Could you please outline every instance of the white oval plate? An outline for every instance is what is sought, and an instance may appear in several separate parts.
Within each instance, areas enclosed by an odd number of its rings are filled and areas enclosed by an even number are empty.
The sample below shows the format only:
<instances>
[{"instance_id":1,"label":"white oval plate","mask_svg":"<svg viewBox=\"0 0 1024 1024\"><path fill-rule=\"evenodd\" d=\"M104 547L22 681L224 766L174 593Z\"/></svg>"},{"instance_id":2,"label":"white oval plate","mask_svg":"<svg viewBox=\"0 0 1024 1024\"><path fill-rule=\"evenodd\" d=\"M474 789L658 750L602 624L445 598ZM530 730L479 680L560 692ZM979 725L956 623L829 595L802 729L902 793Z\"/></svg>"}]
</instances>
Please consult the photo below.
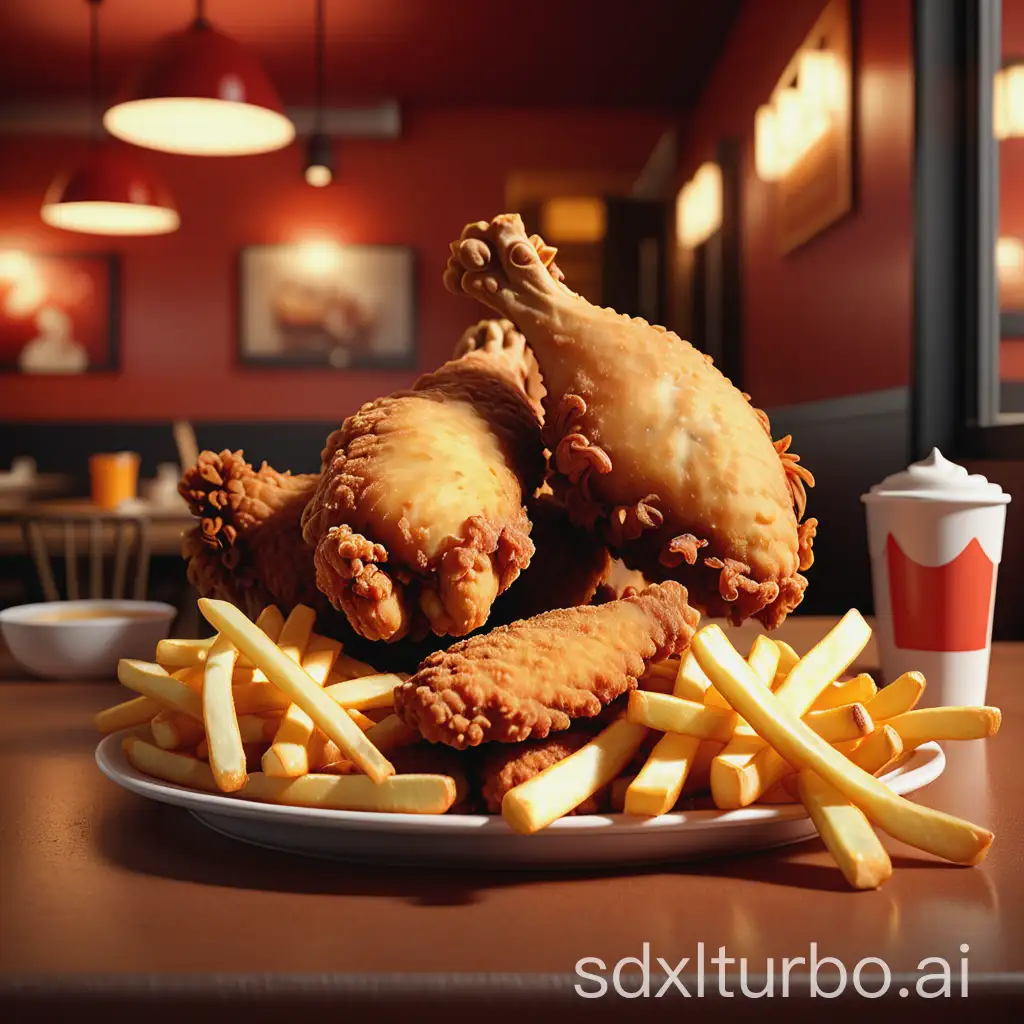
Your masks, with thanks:
<instances>
[{"instance_id":1,"label":"white oval plate","mask_svg":"<svg viewBox=\"0 0 1024 1024\"><path fill-rule=\"evenodd\" d=\"M484 867L575 867L633 864L688 859L767 848L799 842L816 834L814 827L801 804L758 806L730 811L707 810L676 812L645 820L622 814L572 816L561 819L532 837L516 834L499 815L418 815L329 810L266 804L188 789L141 774L125 759L121 745L124 732L104 737L96 749L96 763L108 778L130 791L154 800L189 809L198 820L221 834L267 848L313 856L388 864L454 864ZM936 780L945 768L945 757L939 745L931 741L914 750L907 761L882 779L895 793L906 795Z\"/></svg>"}]
</instances>

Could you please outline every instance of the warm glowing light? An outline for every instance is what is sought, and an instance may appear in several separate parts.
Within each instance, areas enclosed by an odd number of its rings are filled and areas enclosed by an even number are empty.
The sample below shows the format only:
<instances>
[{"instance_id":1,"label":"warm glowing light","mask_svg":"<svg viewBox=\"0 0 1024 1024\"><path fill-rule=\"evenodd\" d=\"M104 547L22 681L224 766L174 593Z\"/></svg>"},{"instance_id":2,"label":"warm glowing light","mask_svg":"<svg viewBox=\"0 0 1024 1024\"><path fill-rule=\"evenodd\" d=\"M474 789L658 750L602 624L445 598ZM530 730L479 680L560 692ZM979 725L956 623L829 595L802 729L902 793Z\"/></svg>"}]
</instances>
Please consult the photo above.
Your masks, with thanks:
<instances>
[{"instance_id":1,"label":"warm glowing light","mask_svg":"<svg viewBox=\"0 0 1024 1024\"><path fill-rule=\"evenodd\" d=\"M606 230L606 205L602 198L584 196L580 197L558 197L545 202L541 211L541 233L547 241L562 243L596 243L604 238Z\"/></svg>"},{"instance_id":2,"label":"warm glowing light","mask_svg":"<svg viewBox=\"0 0 1024 1024\"><path fill-rule=\"evenodd\" d=\"M1024 63L1014 63L1000 70L995 76L994 89L994 126L996 138L1001 140L1013 137L1024 137Z\"/></svg>"},{"instance_id":3,"label":"warm glowing light","mask_svg":"<svg viewBox=\"0 0 1024 1024\"><path fill-rule=\"evenodd\" d=\"M166 234L177 230L180 224L180 217L175 210L160 206L117 202L84 201L80 202L58 202L44 204L41 209L41 219L48 225L65 230L102 235L129 236Z\"/></svg>"},{"instance_id":4,"label":"warm glowing light","mask_svg":"<svg viewBox=\"0 0 1024 1024\"><path fill-rule=\"evenodd\" d=\"M34 268L34 262L26 253L15 250L0 251L0 280L15 281L33 272Z\"/></svg>"},{"instance_id":5,"label":"warm glowing light","mask_svg":"<svg viewBox=\"0 0 1024 1024\"><path fill-rule=\"evenodd\" d=\"M306 167L304 174L306 183L317 188L324 187L330 184L333 179L333 175L331 169L324 165L316 164L312 164Z\"/></svg>"},{"instance_id":6,"label":"warm glowing light","mask_svg":"<svg viewBox=\"0 0 1024 1024\"><path fill-rule=\"evenodd\" d=\"M763 181L772 182L779 180L783 176L784 165L778 137L777 113L771 104L759 107L755 116L755 169L758 177Z\"/></svg>"},{"instance_id":7,"label":"warm glowing light","mask_svg":"<svg viewBox=\"0 0 1024 1024\"><path fill-rule=\"evenodd\" d=\"M343 259L343 250L338 242L328 239L308 239L295 244L292 254L292 266L305 277L329 277L339 272Z\"/></svg>"},{"instance_id":8,"label":"warm glowing light","mask_svg":"<svg viewBox=\"0 0 1024 1024\"><path fill-rule=\"evenodd\" d=\"M778 91L772 104L760 107L755 116L755 166L758 176L765 181L777 181L786 176L829 130L831 114L824 104L828 98L828 91L809 91L812 87L816 90L815 75L824 73L818 63L812 60L811 86L806 86L802 79L800 87L787 87Z\"/></svg>"},{"instance_id":9,"label":"warm glowing light","mask_svg":"<svg viewBox=\"0 0 1024 1024\"><path fill-rule=\"evenodd\" d=\"M721 169L716 163L708 162L699 167L693 178L680 191L677 201L677 235L684 246L694 248L703 243L721 227L723 198Z\"/></svg>"},{"instance_id":10,"label":"warm glowing light","mask_svg":"<svg viewBox=\"0 0 1024 1024\"><path fill-rule=\"evenodd\" d=\"M1010 280L1024 277L1024 242L1020 238L1005 236L998 239L996 249L996 265L998 275L1001 281Z\"/></svg>"},{"instance_id":11,"label":"warm glowing light","mask_svg":"<svg viewBox=\"0 0 1024 1024\"><path fill-rule=\"evenodd\" d=\"M228 156L261 153L279 149L291 143L295 136L294 124L283 114L255 104L212 98L188 97L158 97L128 101L111 107L104 113L103 124L111 134L135 145L166 152L205 156Z\"/></svg>"},{"instance_id":12,"label":"warm glowing light","mask_svg":"<svg viewBox=\"0 0 1024 1024\"><path fill-rule=\"evenodd\" d=\"M800 55L798 63L798 77L800 90L806 102L811 106L827 112L837 112L842 110L845 104L845 76L842 62L837 54L827 50L803 50Z\"/></svg>"},{"instance_id":13,"label":"warm glowing light","mask_svg":"<svg viewBox=\"0 0 1024 1024\"><path fill-rule=\"evenodd\" d=\"M14 250L0 251L0 280L10 284L3 301L3 311L6 315L17 318L26 317L36 310L46 297L46 286L37 262L27 253Z\"/></svg>"}]
</instances>

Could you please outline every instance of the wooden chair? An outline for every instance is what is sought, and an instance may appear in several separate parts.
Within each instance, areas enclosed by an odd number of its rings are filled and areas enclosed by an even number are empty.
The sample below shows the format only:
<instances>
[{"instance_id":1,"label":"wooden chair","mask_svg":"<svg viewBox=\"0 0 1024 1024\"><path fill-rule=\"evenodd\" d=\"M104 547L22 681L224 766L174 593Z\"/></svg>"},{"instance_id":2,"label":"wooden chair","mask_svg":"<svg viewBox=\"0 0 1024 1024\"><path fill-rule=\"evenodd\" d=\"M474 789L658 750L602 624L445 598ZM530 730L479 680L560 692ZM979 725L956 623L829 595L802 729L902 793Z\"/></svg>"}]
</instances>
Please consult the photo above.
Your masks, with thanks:
<instances>
[{"instance_id":1,"label":"wooden chair","mask_svg":"<svg viewBox=\"0 0 1024 1024\"><path fill-rule=\"evenodd\" d=\"M88 559L89 599L100 599L108 595L115 600L124 598L130 560L134 559L134 577L131 597L135 600L144 600L147 592L151 553L147 518L123 515L74 514L24 518L20 522L26 547L34 563L45 600L50 601L62 600L54 575L48 540L62 542L66 600L79 600L79 534L84 532L88 540L82 555ZM113 564L110 591L105 590L104 560L112 538Z\"/></svg>"}]
</instances>

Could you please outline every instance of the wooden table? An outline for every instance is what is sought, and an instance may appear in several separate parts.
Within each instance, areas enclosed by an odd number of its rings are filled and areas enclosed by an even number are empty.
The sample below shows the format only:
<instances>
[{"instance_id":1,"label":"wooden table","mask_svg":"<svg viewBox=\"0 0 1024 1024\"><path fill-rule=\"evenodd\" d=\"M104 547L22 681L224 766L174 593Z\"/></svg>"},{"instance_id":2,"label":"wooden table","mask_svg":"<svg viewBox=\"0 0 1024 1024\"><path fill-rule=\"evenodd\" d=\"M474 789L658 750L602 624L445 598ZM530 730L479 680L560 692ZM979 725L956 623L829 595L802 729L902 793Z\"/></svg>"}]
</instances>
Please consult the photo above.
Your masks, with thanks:
<instances>
[{"instance_id":1,"label":"wooden table","mask_svg":"<svg viewBox=\"0 0 1024 1024\"><path fill-rule=\"evenodd\" d=\"M187 813L130 795L102 777L93 761L92 713L120 696L115 685L0 682L0 1019L80 1019L119 1019L234 1020L318 1020L329 1010L348 1020L569 1020L678 1019L688 1010L732 1021L792 1012L826 1014L829 1019L965 1019L977 1012L1008 1020L1024 1006L1024 784L1019 752L1024 741L1024 645L999 644L994 647L989 700L1004 710L1002 733L991 741L946 745L946 773L914 799L994 828L997 837L990 856L976 869L952 866L886 838L896 872L878 892L850 892L817 840L778 850L697 863L565 873L497 872L356 866L309 860L241 845L207 830ZM864 956L884 957L895 979L883 999L819 999L800 1009L716 994L716 967L709 964L704 1008L680 995L642 999L583 999L573 991L577 960L593 955L611 967L623 957L641 956L644 944L671 964L692 957L681 975L693 996L698 941L709 959L723 945L729 956L747 956L751 976L766 973L766 958L807 957L811 942L852 969ZM947 958L959 975L960 944L968 945L969 997L926 1001L913 994L919 962L930 956ZM798 619L782 635L801 644L824 629L822 620ZM794 972L791 999L808 997L801 968ZM875 967L864 974L865 988L878 981ZM732 965L725 987L739 989Z\"/></svg>"},{"instance_id":2,"label":"wooden table","mask_svg":"<svg viewBox=\"0 0 1024 1024\"><path fill-rule=\"evenodd\" d=\"M85 517L119 515L118 510L110 511L99 510L89 499L61 499L33 503L13 509L0 510L0 557L26 553L24 541L18 520L23 517L54 518L65 516ZM183 502L179 505L164 505L140 501L123 510L125 516L141 516L148 521L148 534L152 555L180 555L182 534L197 522ZM63 549L63 534L57 529L48 530L44 524L41 532L51 554L59 554ZM106 539L109 546L113 544L112 531L107 531L112 535Z\"/></svg>"}]
</instances>

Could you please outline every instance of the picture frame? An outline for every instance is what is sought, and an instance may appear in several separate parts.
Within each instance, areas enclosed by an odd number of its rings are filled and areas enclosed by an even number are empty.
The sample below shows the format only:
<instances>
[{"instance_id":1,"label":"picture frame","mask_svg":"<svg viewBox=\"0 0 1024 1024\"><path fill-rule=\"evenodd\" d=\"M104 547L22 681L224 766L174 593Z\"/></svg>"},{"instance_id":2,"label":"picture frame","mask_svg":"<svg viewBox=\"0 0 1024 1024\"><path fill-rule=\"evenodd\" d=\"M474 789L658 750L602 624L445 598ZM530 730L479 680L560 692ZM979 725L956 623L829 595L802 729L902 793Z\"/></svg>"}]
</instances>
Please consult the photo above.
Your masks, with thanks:
<instances>
[{"instance_id":1,"label":"picture frame","mask_svg":"<svg viewBox=\"0 0 1024 1024\"><path fill-rule=\"evenodd\" d=\"M237 342L239 362L245 367L264 368L299 367L329 369L414 369L418 364L415 252L407 247L387 245L346 245L330 240L310 240L293 243L250 245L240 251Z\"/></svg>"},{"instance_id":2,"label":"picture frame","mask_svg":"<svg viewBox=\"0 0 1024 1024\"><path fill-rule=\"evenodd\" d=\"M117 253L36 251L24 249L0 250L0 373L25 376L44 375L85 375L116 372L119 368L121 320L121 261Z\"/></svg>"}]
</instances>

